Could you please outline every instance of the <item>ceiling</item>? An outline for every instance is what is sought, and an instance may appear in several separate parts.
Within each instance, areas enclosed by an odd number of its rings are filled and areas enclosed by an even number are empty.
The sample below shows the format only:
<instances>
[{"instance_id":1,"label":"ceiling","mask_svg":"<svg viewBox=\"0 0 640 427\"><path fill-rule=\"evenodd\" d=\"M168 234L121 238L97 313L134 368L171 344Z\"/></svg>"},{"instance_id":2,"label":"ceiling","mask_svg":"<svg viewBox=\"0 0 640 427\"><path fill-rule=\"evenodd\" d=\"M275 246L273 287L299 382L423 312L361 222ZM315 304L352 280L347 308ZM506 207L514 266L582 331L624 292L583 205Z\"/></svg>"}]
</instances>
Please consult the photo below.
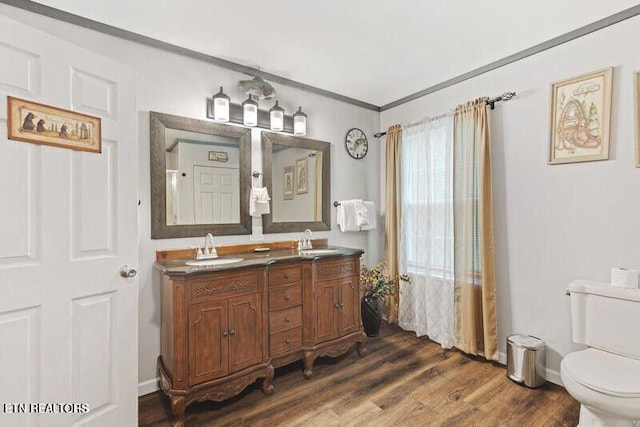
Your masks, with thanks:
<instances>
[{"instance_id":1,"label":"ceiling","mask_svg":"<svg viewBox=\"0 0 640 427\"><path fill-rule=\"evenodd\" d=\"M386 104L633 6L640 2L625 0L430 0L268 0L105 0L97 1L75 0L38 0L42 4L166 42L255 68L306 84L380 106Z\"/></svg>"}]
</instances>

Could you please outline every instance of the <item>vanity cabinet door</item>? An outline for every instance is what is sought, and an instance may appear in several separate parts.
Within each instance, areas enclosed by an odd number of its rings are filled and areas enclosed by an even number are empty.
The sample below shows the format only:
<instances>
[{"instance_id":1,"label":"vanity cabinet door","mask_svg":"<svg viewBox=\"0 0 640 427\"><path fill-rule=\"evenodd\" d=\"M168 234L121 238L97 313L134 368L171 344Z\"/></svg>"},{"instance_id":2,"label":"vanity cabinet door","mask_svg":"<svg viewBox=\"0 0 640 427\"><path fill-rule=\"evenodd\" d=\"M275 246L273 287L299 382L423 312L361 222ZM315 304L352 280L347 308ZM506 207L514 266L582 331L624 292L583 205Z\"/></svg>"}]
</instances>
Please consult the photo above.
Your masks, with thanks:
<instances>
[{"instance_id":1,"label":"vanity cabinet door","mask_svg":"<svg viewBox=\"0 0 640 427\"><path fill-rule=\"evenodd\" d=\"M228 373L228 312L226 300L190 306L188 311L189 359L189 384L194 385L209 380L224 376Z\"/></svg>"},{"instance_id":2,"label":"vanity cabinet door","mask_svg":"<svg viewBox=\"0 0 640 427\"><path fill-rule=\"evenodd\" d=\"M338 284L340 294L339 311L339 336L343 336L356 331L359 330L360 324L359 282L357 276L350 276L350 277L339 279Z\"/></svg>"},{"instance_id":3,"label":"vanity cabinet door","mask_svg":"<svg viewBox=\"0 0 640 427\"><path fill-rule=\"evenodd\" d=\"M263 324L262 301L262 294L251 294L242 296L235 297L228 300L229 315L229 328L228 332L229 336L229 373L235 372L255 364L262 362L263 354Z\"/></svg>"},{"instance_id":4,"label":"vanity cabinet door","mask_svg":"<svg viewBox=\"0 0 640 427\"><path fill-rule=\"evenodd\" d=\"M316 292L315 299L316 306L315 333L316 343L327 341L336 338L338 334L339 302L339 294L336 280L328 280L330 281L316 282L315 287Z\"/></svg>"}]
</instances>

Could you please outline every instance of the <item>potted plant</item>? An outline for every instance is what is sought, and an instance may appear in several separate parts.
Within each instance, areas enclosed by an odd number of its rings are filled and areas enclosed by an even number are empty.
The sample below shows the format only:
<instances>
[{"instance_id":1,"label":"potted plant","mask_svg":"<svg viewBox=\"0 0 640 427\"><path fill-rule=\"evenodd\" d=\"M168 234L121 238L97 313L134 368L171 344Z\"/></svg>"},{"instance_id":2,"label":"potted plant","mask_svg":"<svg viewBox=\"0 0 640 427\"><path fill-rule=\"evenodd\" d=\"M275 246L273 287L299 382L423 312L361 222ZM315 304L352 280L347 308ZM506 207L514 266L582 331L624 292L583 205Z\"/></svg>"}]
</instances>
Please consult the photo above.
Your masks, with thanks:
<instances>
[{"instance_id":1,"label":"potted plant","mask_svg":"<svg viewBox=\"0 0 640 427\"><path fill-rule=\"evenodd\" d=\"M370 337L378 336L382 318L382 313L385 297L395 292L401 280L408 282L410 278L406 275L399 275L393 276L386 273L386 264L382 262L376 265L372 270L362 267L360 275L361 305L361 310L363 326L365 333Z\"/></svg>"}]
</instances>

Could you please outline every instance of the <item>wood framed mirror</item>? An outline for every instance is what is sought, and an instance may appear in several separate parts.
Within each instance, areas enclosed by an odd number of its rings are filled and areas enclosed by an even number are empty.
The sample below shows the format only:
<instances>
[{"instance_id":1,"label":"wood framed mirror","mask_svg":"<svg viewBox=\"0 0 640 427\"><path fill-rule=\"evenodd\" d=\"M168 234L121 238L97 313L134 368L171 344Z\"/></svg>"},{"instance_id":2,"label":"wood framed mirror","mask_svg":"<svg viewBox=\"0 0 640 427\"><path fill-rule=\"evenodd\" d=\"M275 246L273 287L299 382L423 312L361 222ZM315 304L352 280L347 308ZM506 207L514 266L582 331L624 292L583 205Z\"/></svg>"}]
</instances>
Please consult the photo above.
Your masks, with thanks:
<instances>
[{"instance_id":1,"label":"wood framed mirror","mask_svg":"<svg viewBox=\"0 0 640 427\"><path fill-rule=\"evenodd\" d=\"M151 217L151 239L194 237L204 236L208 233L215 235L238 235L251 233L251 218L249 214L249 207L251 148L251 129L155 112L150 112Z\"/></svg>"},{"instance_id":2,"label":"wood framed mirror","mask_svg":"<svg viewBox=\"0 0 640 427\"><path fill-rule=\"evenodd\" d=\"M270 132L262 132L262 145L263 181L271 197L271 213L263 216L263 233L299 232L309 229L313 231L331 230L330 197L330 175L331 143Z\"/></svg>"}]
</instances>

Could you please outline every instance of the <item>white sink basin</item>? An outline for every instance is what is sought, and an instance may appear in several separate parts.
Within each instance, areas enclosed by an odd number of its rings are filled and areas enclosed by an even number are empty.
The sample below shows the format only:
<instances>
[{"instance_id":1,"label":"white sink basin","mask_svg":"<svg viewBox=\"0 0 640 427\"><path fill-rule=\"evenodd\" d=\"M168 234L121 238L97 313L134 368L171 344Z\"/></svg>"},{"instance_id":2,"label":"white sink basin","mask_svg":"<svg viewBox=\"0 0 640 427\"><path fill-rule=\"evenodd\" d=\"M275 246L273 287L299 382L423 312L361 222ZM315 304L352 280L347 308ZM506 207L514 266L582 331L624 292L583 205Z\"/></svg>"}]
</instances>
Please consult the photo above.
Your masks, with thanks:
<instances>
[{"instance_id":1,"label":"white sink basin","mask_svg":"<svg viewBox=\"0 0 640 427\"><path fill-rule=\"evenodd\" d=\"M309 249L311 250L306 250L300 251L300 254L304 256L311 255L319 255L335 253L340 252L340 250L338 249Z\"/></svg>"},{"instance_id":2,"label":"white sink basin","mask_svg":"<svg viewBox=\"0 0 640 427\"><path fill-rule=\"evenodd\" d=\"M185 265L194 266L216 266L220 265L231 264L240 262L244 260L244 258L213 258L215 259L195 260L187 261Z\"/></svg>"}]
</instances>

